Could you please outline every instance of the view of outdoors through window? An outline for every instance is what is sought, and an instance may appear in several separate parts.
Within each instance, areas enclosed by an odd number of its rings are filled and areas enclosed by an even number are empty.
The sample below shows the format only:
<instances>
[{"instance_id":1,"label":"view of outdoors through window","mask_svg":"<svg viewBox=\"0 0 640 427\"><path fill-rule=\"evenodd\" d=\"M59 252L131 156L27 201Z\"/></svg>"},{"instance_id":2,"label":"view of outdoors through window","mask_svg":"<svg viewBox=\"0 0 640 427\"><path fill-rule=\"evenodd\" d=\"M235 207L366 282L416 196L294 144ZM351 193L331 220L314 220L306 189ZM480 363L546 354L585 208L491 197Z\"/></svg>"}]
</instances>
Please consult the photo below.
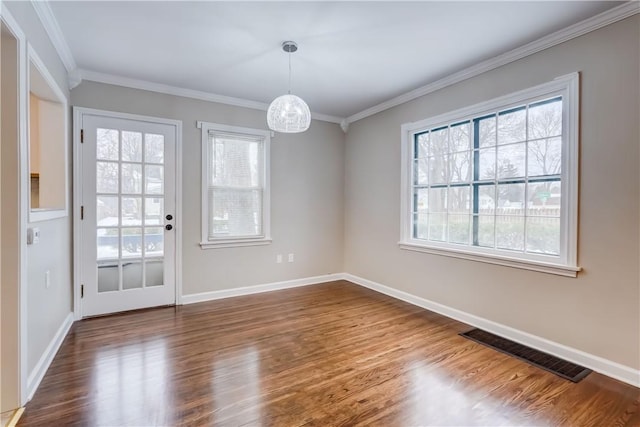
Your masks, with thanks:
<instances>
[{"instance_id":1,"label":"view of outdoors through window","mask_svg":"<svg viewBox=\"0 0 640 427\"><path fill-rule=\"evenodd\" d=\"M97 131L96 176L98 243L98 259L107 259L118 258L119 254L123 257L140 257L143 251L149 256L163 256L163 225L164 167L163 163L164 149L164 136L158 135L98 128Z\"/></svg>"},{"instance_id":2,"label":"view of outdoors through window","mask_svg":"<svg viewBox=\"0 0 640 427\"><path fill-rule=\"evenodd\" d=\"M157 134L112 129L96 128L96 206L98 281L98 292L163 285L164 232L164 136Z\"/></svg>"},{"instance_id":3,"label":"view of outdoors through window","mask_svg":"<svg viewBox=\"0 0 640 427\"><path fill-rule=\"evenodd\" d=\"M561 97L554 97L444 126L438 127L414 134L413 153L413 219L413 238L429 241L541 254L558 255L560 251L562 130L563 102Z\"/></svg>"},{"instance_id":4,"label":"view of outdoors through window","mask_svg":"<svg viewBox=\"0 0 640 427\"><path fill-rule=\"evenodd\" d=\"M209 190L208 194L209 208L209 239L236 237L250 237L262 235L263 175L264 162L262 138L229 134L211 133L209 141Z\"/></svg>"}]
</instances>

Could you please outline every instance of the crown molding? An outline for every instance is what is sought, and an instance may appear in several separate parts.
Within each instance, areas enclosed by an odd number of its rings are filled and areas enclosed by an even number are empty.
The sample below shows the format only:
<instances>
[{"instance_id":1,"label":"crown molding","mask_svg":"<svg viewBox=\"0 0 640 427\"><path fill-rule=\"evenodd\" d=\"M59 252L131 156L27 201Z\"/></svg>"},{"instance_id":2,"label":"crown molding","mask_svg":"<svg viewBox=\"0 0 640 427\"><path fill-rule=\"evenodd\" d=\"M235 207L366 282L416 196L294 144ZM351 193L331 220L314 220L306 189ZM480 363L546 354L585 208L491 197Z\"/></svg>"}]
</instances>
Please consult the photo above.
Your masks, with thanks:
<instances>
[{"instance_id":1,"label":"crown molding","mask_svg":"<svg viewBox=\"0 0 640 427\"><path fill-rule=\"evenodd\" d=\"M68 45L60 27L50 6L48 1L43 1L31 0L31 3L52 43L62 62L68 73L74 71L77 67L75 60Z\"/></svg>"},{"instance_id":2,"label":"crown molding","mask_svg":"<svg viewBox=\"0 0 640 427\"><path fill-rule=\"evenodd\" d=\"M457 83L518 60L559 44L632 16L640 12L640 2L634 0L611 9L522 46L464 69L438 80L388 100L346 118L348 124L362 119Z\"/></svg>"},{"instance_id":3,"label":"crown molding","mask_svg":"<svg viewBox=\"0 0 640 427\"><path fill-rule=\"evenodd\" d=\"M269 104L257 101L250 100L226 96L208 92L189 89L157 83L110 74L80 69L78 69L69 75L69 80L71 88L76 87L80 82L84 80L149 91L171 95L201 100L235 106L263 111L267 111ZM311 113L312 118L316 120L339 124L344 120L344 118L318 113Z\"/></svg>"},{"instance_id":4,"label":"crown molding","mask_svg":"<svg viewBox=\"0 0 640 427\"><path fill-rule=\"evenodd\" d=\"M318 113L312 113L312 119L339 124L345 133L349 124L457 83L518 60L634 15L640 12L640 1L632 0L621 5L505 53L454 73L448 76L388 100L345 118ZM30 0L69 74L69 82L71 90L83 80L87 80L202 100L264 111L268 109L268 104L256 101L226 96L208 92L183 88L87 70L77 69L74 59L48 2L44 1Z\"/></svg>"}]
</instances>

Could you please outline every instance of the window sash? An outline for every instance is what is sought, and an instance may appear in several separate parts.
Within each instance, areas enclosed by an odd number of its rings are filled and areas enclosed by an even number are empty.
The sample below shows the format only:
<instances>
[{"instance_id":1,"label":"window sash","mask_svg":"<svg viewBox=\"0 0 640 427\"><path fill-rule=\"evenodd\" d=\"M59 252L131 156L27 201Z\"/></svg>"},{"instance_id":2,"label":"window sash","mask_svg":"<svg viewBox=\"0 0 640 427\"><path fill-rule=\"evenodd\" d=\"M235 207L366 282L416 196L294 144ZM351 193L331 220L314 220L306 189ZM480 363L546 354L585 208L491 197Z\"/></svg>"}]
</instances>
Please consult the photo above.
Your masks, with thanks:
<instances>
[{"instance_id":1,"label":"window sash","mask_svg":"<svg viewBox=\"0 0 640 427\"><path fill-rule=\"evenodd\" d=\"M515 264L547 264L571 270L569 275L574 275L580 269L576 266L577 232L577 194L578 74L574 73L539 86L426 120L402 125L402 182L402 221L400 246L405 249L411 249L429 252L431 247L435 250L454 251L481 255L482 260L495 263L491 258L506 258L523 260ZM521 251L504 250L496 247L484 248L478 240L480 223L484 215L479 205L481 201L480 192L486 185L520 184L524 186L520 215L526 231L534 223L541 228L547 217L557 227L559 222L559 255L545 254L526 244L528 235L524 235L524 246ZM479 141L479 124L481 120L525 109L524 118L528 119L530 110L560 99L562 103L562 130L555 129L542 136L530 131L525 121L524 129L528 132L521 141L513 140L506 144L495 143L494 147L506 147L523 143L524 157L523 173L514 178L504 176L487 178L479 175L479 155L485 147ZM417 190L445 188L450 189L469 187L469 242L464 244L429 240L428 233L418 233L416 229L420 221L429 220L435 212L424 212L417 204ZM434 153L425 149L424 141L430 137L429 133L471 122L470 147L462 146L471 163L469 176L464 169L463 178L451 179L451 172L447 170L447 180L443 182L434 182L426 177L433 169L425 159ZM555 139L561 135L561 170L557 173L543 174L546 170L535 169L536 176L530 174L527 158L529 145L534 143L547 146L539 141ZM533 184L556 184L560 186L560 211L558 216L533 215L529 208L533 206L529 191L533 191ZM449 140L441 158L447 160L445 169L451 169L452 159L445 158L461 147ZM449 227L449 214L463 226L466 220L453 212L445 212L445 227ZM418 167L425 169L420 171L423 181L416 181L416 171ZM500 212L495 209L490 216L500 219ZM464 239L465 233L455 235ZM434 217L437 223L442 218Z\"/></svg>"},{"instance_id":2,"label":"window sash","mask_svg":"<svg viewBox=\"0 0 640 427\"><path fill-rule=\"evenodd\" d=\"M203 249L266 244L271 242L270 234L269 157L270 133L266 131L204 122L197 122L202 131L202 237L200 245ZM231 165L232 170L225 169ZM240 173L236 174L238 165Z\"/></svg>"},{"instance_id":3,"label":"window sash","mask_svg":"<svg viewBox=\"0 0 640 427\"><path fill-rule=\"evenodd\" d=\"M242 188L234 187L210 186L208 191L209 197L209 229L208 236L209 240L236 238L247 238L264 237L263 228L263 217L262 213L263 207L263 191L262 187L248 187ZM257 196L257 201L255 204L255 209L242 212L225 212L225 216L222 217L216 216L216 194L226 194L243 199L245 203L251 203L251 196ZM237 232L221 231L225 229L231 228ZM249 217L253 217L251 222L246 221ZM248 231L242 232L243 229L248 230L253 229L253 232ZM242 220L244 216L245 221Z\"/></svg>"},{"instance_id":4,"label":"window sash","mask_svg":"<svg viewBox=\"0 0 640 427\"><path fill-rule=\"evenodd\" d=\"M524 188L522 212L518 215L507 215L522 220L522 245L510 248L500 247L497 232L498 218L505 216L499 212L498 199L494 197L494 214L483 214L488 217L493 217L494 229L493 233L494 239L493 250L512 250L524 253L540 253L554 257L560 257L559 248L556 254L550 250L529 250L528 228L529 183L561 182L561 175L557 174L550 176L529 176L528 169L529 143L542 139L529 140L529 108L558 102L564 108L562 95L505 110L497 111L490 114L416 133L413 137L414 141L412 153L414 171L412 175L416 177L416 165L420 159L419 140L423 135L446 131L448 141L438 141L447 145L441 153L447 153L448 157L441 157L441 161L433 160L442 169L446 170L447 183L437 184L416 184L416 178L413 183L412 237L419 240L436 241L475 247L481 246L479 242L480 202L480 186L494 185L497 189L501 185L523 184ZM495 134L495 145L491 146L495 153L493 179L480 179L480 121L520 112L525 112L524 132L524 140L518 139L499 145L499 136L500 128L496 125ZM471 189L467 201L471 208L470 212L452 212L449 206L442 212L418 214L416 189L447 189L450 194L450 189L466 189ZM524 145L524 169L521 177L500 178L498 172L498 147L507 147L516 145ZM456 165L452 157L460 153L466 154L469 160L473 159L473 165L469 165L468 179L456 181L451 171ZM470 215L467 241L453 239L451 235L451 218L460 218L460 215ZM431 236L431 220L434 214L442 219L444 215L442 238L438 239ZM469 147L468 141L454 145L454 131L464 126L468 128L472 146ZM424 215L426 219L427 236L421 235L418 229L418 215ZM548 135L543 139L562 138L562 134L553 133ZM430 171L431 157L427 157L428 172ZM466 151L454 151L466 146ZM448 202L453 197L447 197ZM430 142L430 149L434 142Z\"/></svg>"}]
</instances>

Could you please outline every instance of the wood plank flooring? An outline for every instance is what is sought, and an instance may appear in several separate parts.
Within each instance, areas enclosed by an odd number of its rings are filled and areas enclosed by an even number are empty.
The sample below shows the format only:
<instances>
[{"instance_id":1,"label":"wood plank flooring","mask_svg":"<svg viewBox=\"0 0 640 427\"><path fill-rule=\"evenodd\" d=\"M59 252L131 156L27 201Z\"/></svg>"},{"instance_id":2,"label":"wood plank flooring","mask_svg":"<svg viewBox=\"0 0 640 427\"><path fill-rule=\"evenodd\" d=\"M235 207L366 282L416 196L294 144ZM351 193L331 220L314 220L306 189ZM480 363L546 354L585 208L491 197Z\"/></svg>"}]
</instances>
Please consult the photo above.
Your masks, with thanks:
<instances>
[{"instance_id":1,"label":"wood plank flooring","mask_svg":"<svg viewBox=\"0 0 640 427\"><path fill-rule=\"evenodd\" d=\"M316 426L365 425L388 426L447 425L518 426L640 426L640 390L593 372L578 385L456 335L470 326L343 281L318 285L178 307L160 308L86 320L75 323L21 420L21 426L146 426L150 425L183 426Z\"/></svg>"}]
</instances>

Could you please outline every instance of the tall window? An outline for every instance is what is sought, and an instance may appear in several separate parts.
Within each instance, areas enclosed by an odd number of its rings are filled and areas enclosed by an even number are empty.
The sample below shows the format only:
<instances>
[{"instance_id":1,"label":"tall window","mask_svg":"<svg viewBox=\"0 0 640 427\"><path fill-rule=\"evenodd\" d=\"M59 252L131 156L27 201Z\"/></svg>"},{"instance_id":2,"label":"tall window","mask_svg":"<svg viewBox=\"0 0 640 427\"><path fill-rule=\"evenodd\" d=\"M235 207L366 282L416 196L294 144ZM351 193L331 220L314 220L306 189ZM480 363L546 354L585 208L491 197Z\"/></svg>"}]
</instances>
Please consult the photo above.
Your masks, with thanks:
<instances>
[{"instance_id":1,"label":"tall window","mask_svg":"<svg viewBox=\"0 0 640 427\"><path fill-rule=\"evenodd\" d=\"M270 134L266 131L222 125L212 123L198 122L202 132L202 241L200 245L204 248L254 245L270 243L269 220L269 156Z\"/></svg>"},{"instance_id":2,"label":"tall window","mask_svg":"<svg viewBox=\"0 0 640 427\"><path fill-rule=\"evenodd\" d=\"M576 274L577 167L577 75L572 75L522 92L418 123L403 126L403 179L404 186L402 246L408 249L426 249L461 256L465 254L474 259L569 275Z\"/></svg>"}]
</instances>

